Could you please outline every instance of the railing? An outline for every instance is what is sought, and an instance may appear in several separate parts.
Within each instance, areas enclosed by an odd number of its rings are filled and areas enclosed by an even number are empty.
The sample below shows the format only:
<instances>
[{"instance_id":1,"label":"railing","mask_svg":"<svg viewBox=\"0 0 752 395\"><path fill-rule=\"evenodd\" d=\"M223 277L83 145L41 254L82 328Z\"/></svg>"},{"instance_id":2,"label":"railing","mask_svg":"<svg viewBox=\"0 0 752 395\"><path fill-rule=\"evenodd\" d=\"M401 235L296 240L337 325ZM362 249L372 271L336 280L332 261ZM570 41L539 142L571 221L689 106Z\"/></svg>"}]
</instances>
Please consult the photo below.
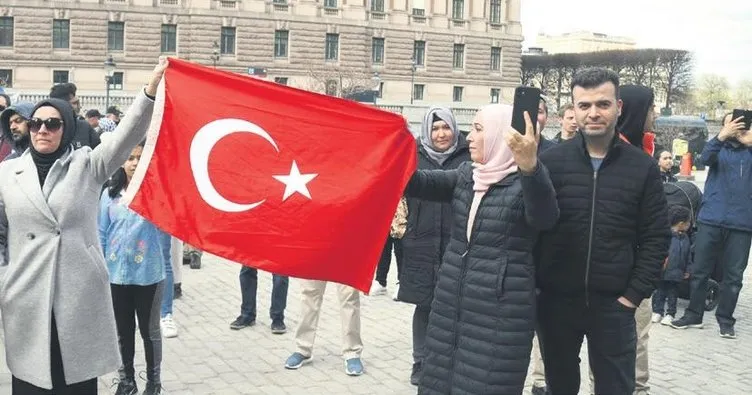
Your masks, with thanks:
<instances>
[{"instance_id":1,"label":"railing","mask_svg":"<svg viewBox=\"0 0 752 395\"><path fill-rule=\"evenodd\" d=\"M81 107L84 111L92 109L96 109L103 113L107 110L106 95L79 95L78 97ZM119 111L126 112L135 99L135 96L123 94L121 95L115 95L111 94L109 105L118 107ZM48 98L49 96L45 94L26 94L22 93L17 95L13 98L13 102L24 101L34 103L36 103Z\"/></svg>"}]
</instances>

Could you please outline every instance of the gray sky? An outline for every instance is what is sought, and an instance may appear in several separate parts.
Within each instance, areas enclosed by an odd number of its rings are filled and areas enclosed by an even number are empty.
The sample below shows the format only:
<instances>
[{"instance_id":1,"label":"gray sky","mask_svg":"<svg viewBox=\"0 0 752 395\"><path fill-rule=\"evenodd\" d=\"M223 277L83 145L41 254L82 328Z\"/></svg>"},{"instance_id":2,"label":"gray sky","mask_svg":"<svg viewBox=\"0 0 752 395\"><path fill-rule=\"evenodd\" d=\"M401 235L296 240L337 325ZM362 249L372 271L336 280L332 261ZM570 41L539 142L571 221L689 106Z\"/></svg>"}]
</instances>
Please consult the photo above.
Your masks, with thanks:
<instances>
[{"instance_id":1,"label":"gray sky","mask_svg":"<svg viewBox=\"0 0 752 395\"><path fill-rule=\"evenodd\" d=\"M580 30L630 37L635 40L639 48L662 48L685 49L695 53L695 74L712 73L726 76L732 84L743 79L752 79L752 0L720 0L697 2L685 0L522 0L522 22L524 38L523 47L534 46L537 33L556 34Z\"/></svg>"}]
</instances>

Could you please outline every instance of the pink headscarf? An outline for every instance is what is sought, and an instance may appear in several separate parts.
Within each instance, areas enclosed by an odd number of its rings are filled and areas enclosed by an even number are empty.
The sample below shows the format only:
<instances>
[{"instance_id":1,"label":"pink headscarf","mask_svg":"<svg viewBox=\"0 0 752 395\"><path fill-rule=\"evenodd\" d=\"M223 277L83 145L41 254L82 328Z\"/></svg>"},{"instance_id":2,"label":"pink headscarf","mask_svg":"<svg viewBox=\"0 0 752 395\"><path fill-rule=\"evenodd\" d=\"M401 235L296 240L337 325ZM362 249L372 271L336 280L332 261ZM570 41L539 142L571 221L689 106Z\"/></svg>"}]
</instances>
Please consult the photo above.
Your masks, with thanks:
<instances>
[{"instance_id":1,"label":"pink headscarf","mask_svg":"<svg viewBox=\"0 0 752 395\"><path fill-rule=\"evenodd\" d=\"M492 185L502 180L508 175L517 171L517 167L511 150L505 141L505 135L511 130L512 106L501 104L492 104L483 107L476 115L473 123L480 123L483 127L484 142L483 157L484 164L473 163L473 170L474 190L485 192Z\"/></svg>"},{"instance_id":2,"label":"pink headscarf","mask_svg":"<svg viewBox=\"0 0 752 395\"><path fill-rule=\"evenodd\" d=\"M483 164L473 163L474 194L469 213L466 234L469 241L480 201L490 186L500 181L518 170L511 150L505 141L505 134L511 130L512 106L500 104L492 104L483 107L477 114L473 122L482 124L484 139L483 156Z\"/></svg>"}]
</instances>

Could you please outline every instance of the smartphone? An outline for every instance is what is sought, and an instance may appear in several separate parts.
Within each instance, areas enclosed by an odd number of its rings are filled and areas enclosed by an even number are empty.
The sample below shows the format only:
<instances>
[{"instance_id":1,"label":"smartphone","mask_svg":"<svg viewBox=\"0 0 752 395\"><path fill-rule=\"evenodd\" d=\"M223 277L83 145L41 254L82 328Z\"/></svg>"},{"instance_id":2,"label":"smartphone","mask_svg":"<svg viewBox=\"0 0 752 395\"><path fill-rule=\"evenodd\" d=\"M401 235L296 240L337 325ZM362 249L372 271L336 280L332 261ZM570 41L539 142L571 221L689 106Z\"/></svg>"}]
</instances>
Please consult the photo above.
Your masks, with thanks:
<instances>
[{"instance_id":1,"label":"smartphone","mask_svg":"<svg viewBox=\"0 0 752 395\"><path fill-rule=\"evenodd\" d=\"M541 90L533 87L517 87L515 90L513 107L512 122L512 127L520 133L525 135L526 129L526 125L524 116L524 112L527 111L533 124L534 131L537 127L538 106L541 99Z\"/></svg>"},{"instance_id":2,"label":"smartphone","mask_svg":"<svg viewBox=\"0 0 752 395\"><path fill-rule=\"evenodd\" d=\"M734 120L740 117L744 117L743 121L745 126L744 125L744 130L750 130L750 127L752 123L752 110L751 110L734 109L733 112L732 116L732 120Z\"/></svg>"}]
</instances>

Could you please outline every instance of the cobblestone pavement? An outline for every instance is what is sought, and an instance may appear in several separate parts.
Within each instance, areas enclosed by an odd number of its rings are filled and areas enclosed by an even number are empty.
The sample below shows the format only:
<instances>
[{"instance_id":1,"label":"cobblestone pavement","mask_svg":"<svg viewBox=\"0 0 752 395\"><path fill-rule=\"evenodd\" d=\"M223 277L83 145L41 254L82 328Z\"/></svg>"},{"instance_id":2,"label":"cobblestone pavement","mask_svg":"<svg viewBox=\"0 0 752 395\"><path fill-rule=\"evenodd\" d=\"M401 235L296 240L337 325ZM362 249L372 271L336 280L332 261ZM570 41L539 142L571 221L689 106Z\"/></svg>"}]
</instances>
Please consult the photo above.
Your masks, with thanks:
<instances>
[{"instance_id":1,"label":"cobblestone pavement","mask_svg":"<svg viewBox=\"0 0 752 395\"><path fill-rule=\"evenodd\" d=\"M268 315L271 287L271 275L261 273L259 277L258 320L257 326L237 331L229 330L229 324L239 313L240 297L237 264L207 256L203 269L197 270L183 269L183 298L175 302L175 318L180 330L179 338L164 340L163 385L169 394L413 394L416 390L408 382L411 365L411 306L390 300L390 296L362 297L362 327L365 346L363 359L367 373L360 377L346 377L340 351L340 322L334 286L327 290L314 352L314 362L296 371L284 370L283 363L294 348L292 331L282 335L271 335ZM652 327L650 344L652 394L717 394L732 395L749 393L752 383L752 292L743 288L736 313L738 340L720 339L713 314L706 315L706 329L678 331L659 325ZM299 282L292 279L288 298L287 325L294 330L299 314ZM0 363L0 394L10 393L10 376L3 357ZM100 395L115 392L110 387L114 374L100 379ZM584 377L587 371L587 358L583 350L583 379L581 394L588 393L589 385ZM136 356L138 371L143 370L143 351L139 345ZM686 301L679 301L680 313L686 306ZM749 271L745 283L749 283L751 275ZM395 273L390 273L393 287Z\"/></svg>"}]
</instances>

